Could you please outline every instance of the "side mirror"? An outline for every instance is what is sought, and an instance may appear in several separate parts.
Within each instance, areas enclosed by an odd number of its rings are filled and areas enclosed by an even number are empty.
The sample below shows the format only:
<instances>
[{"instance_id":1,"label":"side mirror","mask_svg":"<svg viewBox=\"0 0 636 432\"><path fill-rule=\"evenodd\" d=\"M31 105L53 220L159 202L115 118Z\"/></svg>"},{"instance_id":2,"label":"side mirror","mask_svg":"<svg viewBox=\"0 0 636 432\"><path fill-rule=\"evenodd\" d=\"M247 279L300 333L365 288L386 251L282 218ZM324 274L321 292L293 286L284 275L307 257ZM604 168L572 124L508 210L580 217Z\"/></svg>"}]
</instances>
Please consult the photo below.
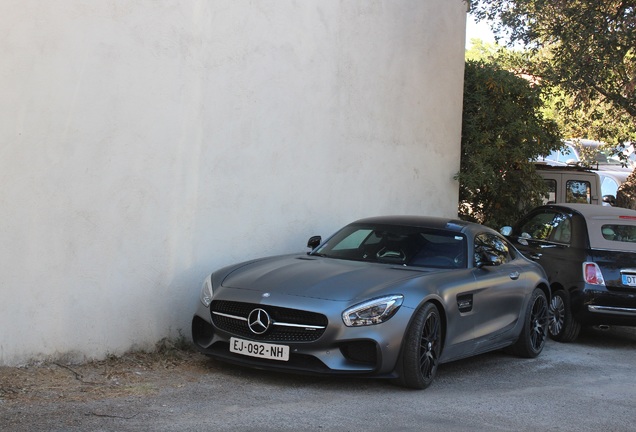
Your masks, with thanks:
<instances>
[{"instance_id":1,"label":"side mirror","mask_svg":"<svg viewBox=\"0 0 636 432\"><path fill-rule=\"evenodd\" d=\"M602 201L603 199L603 202L608 204L611 206L615 206L616 204L616 198L612 195L604 195Z\"/></svg>"},{"instance_id":2,"label":"side mirror","mask_svg":"<svg viewBox=\"0 0 636 432\"><path fill-rule=\"evenodd\" d=\"M486 266L497 266L501 264L501 258L496 254L492 252L485 250L475 251L475 266L478 268L482 268Z\"/></svg>"},{"instance_id":3,"label":"side mirror","mask_svg":"<svg viewBox=\"0 0 636 432\"><path fill-rule=\"evenodd\" d=\"M488 265L488 261L486 260L485 259L484 255L477 252L474 255L475 263L475 267L480 269Z\"/></svg>"},{"instance_id":4,"label":"side mirror","mask_svg":"<svg viewBox=\"0 0 636 432\"><path fill-rule=\"evenodd\" d=\"M314 249L320 245L322 241L321 236L313 236L311 237L310 237L307 243L307 247L313 250Z\"/></svg>"},{"instance_id":5,"label":"side mirror","mask_svg":"<svg viewBox=\"0 0 636 432\"><path fill-rule=\"evenodd\" d=\"M513 230L511 226L505 226L500 229L500 232L503 236L507 237L511 235Z\"/></svg>"}]
</instances>

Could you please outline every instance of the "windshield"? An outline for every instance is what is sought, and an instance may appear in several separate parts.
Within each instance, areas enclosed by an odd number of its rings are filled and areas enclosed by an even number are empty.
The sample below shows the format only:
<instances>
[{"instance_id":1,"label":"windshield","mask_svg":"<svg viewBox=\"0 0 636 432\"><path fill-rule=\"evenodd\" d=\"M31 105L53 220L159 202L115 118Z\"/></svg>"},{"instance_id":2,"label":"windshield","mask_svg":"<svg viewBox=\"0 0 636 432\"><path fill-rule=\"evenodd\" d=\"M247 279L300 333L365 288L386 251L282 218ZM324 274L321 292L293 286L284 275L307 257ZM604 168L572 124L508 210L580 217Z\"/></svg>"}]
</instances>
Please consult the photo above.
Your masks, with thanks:
<instances>
[{"instance_id":1,"label":"windshield","mask_svg":"<svg viewBox=\"0 0 636 432\"><path fill-rule=\"evenodd\" d=\"M597 162L600 164L605 164L616 165L621 166L623 162L621 160L619 156L608 150L603 150L599 149L594 156L593 162Z\"/></svg>"},{"instance_id":2,"label":"windshield","mask_svg":"<svg viewBox=\"0 0 636 432\"><path fill-rule=\"evenodd\" d=\"M352 224L342 229L324 244L311 254L334 258L350 260L398 264L409 266L446 268L466 268L466 240L462 234L443 230L404 226L372 225Z\"/></svg>"}]
</instances>

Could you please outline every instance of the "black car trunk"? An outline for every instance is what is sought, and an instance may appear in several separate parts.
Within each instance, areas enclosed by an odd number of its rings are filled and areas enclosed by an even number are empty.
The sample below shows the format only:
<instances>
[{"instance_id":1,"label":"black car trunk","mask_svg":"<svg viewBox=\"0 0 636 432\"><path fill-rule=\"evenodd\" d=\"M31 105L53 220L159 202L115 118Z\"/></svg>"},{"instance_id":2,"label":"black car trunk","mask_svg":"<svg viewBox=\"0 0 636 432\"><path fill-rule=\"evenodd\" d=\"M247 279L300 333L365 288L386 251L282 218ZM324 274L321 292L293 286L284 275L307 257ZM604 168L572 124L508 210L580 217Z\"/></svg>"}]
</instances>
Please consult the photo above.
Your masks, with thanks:
<instances>
[{"instance_id":1,"label":"black car trunk","mask_svg":"<svg viewBox=\"0 0 636 432\"><path fill-rule=\"evenodd\" d=\"M633 253L617 251L601 250L591 250L591 261L595 262L599 267L603 276L605 284L608 290L633 291L636 296L636 264Z\"/></svg>"}]
</instances>

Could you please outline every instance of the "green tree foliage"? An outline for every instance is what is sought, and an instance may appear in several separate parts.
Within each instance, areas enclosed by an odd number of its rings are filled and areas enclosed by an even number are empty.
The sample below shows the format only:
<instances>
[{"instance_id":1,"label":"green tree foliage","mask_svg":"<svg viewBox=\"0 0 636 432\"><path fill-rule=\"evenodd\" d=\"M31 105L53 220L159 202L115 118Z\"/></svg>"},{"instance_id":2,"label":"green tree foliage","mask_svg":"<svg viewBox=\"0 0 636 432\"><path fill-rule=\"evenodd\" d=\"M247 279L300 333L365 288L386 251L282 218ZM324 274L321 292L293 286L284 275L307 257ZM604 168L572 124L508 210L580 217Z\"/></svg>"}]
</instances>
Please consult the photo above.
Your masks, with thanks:
<instances>
[{"instance_id":1,"label":"green tree foliage","mask_svg":"<svg viewBox=\"0 0 636 432\"><path fill-rule=\"evenodd\" d=\"M471 41L471 47L465 53L465 60L470 61L481 61L489 63L496 62L496 60L499 56L500 51L506 49L494 43L489 43L477 38L473 38Z\"/></svg>"},{"instance_id":2,"label":"green tree foliage","mask_svg":"<svg viewBox=\"0 0 636 432\"><path fill-rule=\"evenodd\" d=\"M542 104L540 88L532 85L529 81L501 68L494 64L477 61L467 61L465 70L463 115L460 171L456 176L460 184L459 192L460 196L459 214L462 218L479 222L494 227L500 227L517 219L520 212L540 203L546 187L530 160L560 147L559 133L555 123L544 119L540 111Z\"/></svg>"},{"instance_id":3,"label":"green tree foliage","mask_svg":"<svg viewBox=\"0 0 636 432\"><path fill-rule=\"evenodd\" d=\"M635 139L636 133L636 0L472 0L472 13L479 19L487 19L497 24L494 29L498 36L511 44L522 45L529 50L531 61L527 63L528 71L545 85L554 88L553 101L556 117L566 129L568 136L599 139L614 144Z\"/></svg>"},{"instance_id":4,"label":"green tree foliage","mask_svg":"<svg viewBox=\"0 0 636 432\"><path fill-rule=\"evenodd\" d=\"M613 104L600 100L591 101L583 107L576 102L576 98L555 87L547 98L545 114L548 118L554 119L558 124L565 137L572 138L586 138L606 142L608 149L617 148L620 144L636 140L636 119L631 116L621 109L616 108Z\"/></svg>"}]
</instances>

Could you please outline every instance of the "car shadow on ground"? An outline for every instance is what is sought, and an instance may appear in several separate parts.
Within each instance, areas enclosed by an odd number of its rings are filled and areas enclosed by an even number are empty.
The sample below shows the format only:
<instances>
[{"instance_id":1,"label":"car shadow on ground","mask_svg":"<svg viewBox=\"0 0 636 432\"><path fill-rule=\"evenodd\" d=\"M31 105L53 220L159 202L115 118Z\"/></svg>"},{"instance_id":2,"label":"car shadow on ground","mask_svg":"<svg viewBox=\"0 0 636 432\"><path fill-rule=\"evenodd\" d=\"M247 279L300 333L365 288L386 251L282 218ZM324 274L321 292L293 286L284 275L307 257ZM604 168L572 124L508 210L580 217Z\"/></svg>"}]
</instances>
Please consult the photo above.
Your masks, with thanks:
<instances>
[{"instance_id":1,"label":"car shadow on ground","mask_svg":"<svg viewBox=\"0 0 636 432\"><path fill-rule=\"evenodd\" d=\"M277 387L288 387L292 385L305 388L317 388L348 391L352 388L363 389L376 389L380 391L393 391L397 392L412 391L392 384L390 380L375 377L355 376L319 376L270 371L249 368L231 364L208 358L208 370L263 385ZM503 350L499 350L440 365L433 387L444 386L444 382L455 381L496 380L503 369L511 368L518 369L519 375L531 370L530 365L540 367L545 361L541 355L533 359L525 359L517 357ZM570 344L613 350L636 348L636 328L624 327L584 327L578 339ZM547 347L551 350L566 349L565 344L549 340Z\"/></svg>"},{"instance_id":2,"label":"car shadow on ground","mask_svg":"<svg viewBox=\"0 0 636 432\"><path fill-rule=\"evenodd\" d=\"M594 326L592 327L583 327L579 336L573 343L583 345L608 348L636 348L636 328L632 327L610 326L612 327Z\"/></svg>"},{"instance_id":3,"label":"car shadow on ground","mask_svg":"<svg viewBox=\"0 0 636 432\"><path fill-rule=\"evenodd\" d=\"M353 376L349 375L337 376L321 376L272 371L250 368L223 362L210 358L208 368L218 373L230 375L234 378L239 378L251 383L276 387L287 388L291 385L310 389L315 388L349 391L353 388L360 390L370 390L402 392L415 391L392 383L391 379L373 376ZM470 379L469 377L484 374L484 371L494 371L519 361L518 357L508 354L503 350L499 350L440 365L433 386L437 381Z\"/></svg>"}]
</instances>

